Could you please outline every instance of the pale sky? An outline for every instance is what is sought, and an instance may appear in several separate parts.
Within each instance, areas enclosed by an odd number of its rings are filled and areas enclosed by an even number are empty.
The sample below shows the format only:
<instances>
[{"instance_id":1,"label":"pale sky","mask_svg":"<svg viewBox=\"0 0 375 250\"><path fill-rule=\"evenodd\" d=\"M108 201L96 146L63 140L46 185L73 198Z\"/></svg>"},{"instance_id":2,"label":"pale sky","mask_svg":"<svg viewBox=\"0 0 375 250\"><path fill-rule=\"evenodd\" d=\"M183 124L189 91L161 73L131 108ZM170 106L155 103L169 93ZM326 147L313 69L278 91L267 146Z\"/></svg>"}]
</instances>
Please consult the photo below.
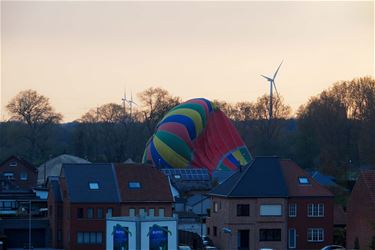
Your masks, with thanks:
<instances>
[{"instance_id":1,"label":"pale sky","mask_svg":"<svg viewBox=\"0 0 375 250\"><path fill-rule=\"evenodd\" d=\"M91 108L110 102L120 103L125 88L134 94L152 86L159 86L168 90L172 95L179 96L184 100L196 97L225 100L229 102L254 101L262 95L269 92L269 85L259 74L272 75L283 58L284 63L279 72L276 82L279 92L294 110L338 80L350 80L354 78L374 74L374 2L177 2L27 2L1 1L1 120L9 117L3 108L20 90L33 89L48 97L56 110L64 115L64 121L71 121L78 118Z\"/></svg>"}]
</instances>

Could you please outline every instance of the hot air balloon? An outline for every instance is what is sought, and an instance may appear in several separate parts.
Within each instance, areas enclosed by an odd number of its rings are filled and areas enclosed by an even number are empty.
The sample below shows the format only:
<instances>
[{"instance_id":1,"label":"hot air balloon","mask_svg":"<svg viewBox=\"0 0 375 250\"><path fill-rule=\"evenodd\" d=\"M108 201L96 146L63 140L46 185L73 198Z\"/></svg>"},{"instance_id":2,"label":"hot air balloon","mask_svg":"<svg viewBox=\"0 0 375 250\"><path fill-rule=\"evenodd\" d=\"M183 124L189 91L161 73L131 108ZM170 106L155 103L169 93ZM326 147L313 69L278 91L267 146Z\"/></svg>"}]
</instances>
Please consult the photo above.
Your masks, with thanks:
<instances>
[{"instance_id":1,"label":"hot air balloon","mask_svg":"<svg viewBox=\"0 0 375 250\"><path fill-rule=\"evenodd\" d=\"M211 172L215 170L235 170L242 166L247 165L251 160L251 154L237 131L231 122L221 110L208 100L203 98L198 98L189 100L175 107L169 111L157 125L156 131L147 143L143 158L143 163L150 163L159 168L206 168Z\"/></svg>"}]
</instances>

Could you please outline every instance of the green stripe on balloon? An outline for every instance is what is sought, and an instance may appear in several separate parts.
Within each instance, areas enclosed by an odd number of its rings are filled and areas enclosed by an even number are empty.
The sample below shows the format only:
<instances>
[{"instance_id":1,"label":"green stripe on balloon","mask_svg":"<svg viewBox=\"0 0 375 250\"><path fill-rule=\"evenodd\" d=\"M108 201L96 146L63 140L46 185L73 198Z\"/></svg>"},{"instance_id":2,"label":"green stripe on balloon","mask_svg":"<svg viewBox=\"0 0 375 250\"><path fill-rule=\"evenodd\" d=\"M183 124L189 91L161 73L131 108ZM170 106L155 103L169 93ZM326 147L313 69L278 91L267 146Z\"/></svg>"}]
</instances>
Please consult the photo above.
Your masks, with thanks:
<instances>
[{"instance_id":1,"label":"green stripe on balloon","mask_svg":"<svg viewBox=\"0 0 375 250\"><path fill-rule=\"evenodd\" d=\"M194 103L184 103L182 104L181 104L172 109L172 110L185 109L191 109L197 111L200 115L202 120L203 126L204 127L206 126L206 122L207 120L205 108L202 105Z\"/></svg>"},{"instance_id":2,"label":"green stripe on balloon","mask_svg":"<svg viewBox=\"0 0 375 250\"><path fill-rule=\"evenodd\" d=\"M187 109L181 108L183 109L178 109L168 112L166 116L164 117L160 123L161 123L167 118L174 115L180 115L188 117L193 121L195 127L196 135L197 138L202 131L203 129L203 122L199 112L196 111L191 109Z\"/></svg>"},{"instance_id":3,"label":"green stripe on balloon","mask_svg":"<svg viewBox=\"0 0 375 250\"><path fill-rule=\"evenodd\" d=\"M192 156L192 152L190 148L186 142L179 137L173 134L166 131L156 131L158 132L154 135L157 137L176 152L178 154L184 158L188 161L190 161Z\"/></svg>"},{"instance_id":4,"label":"green stripe on balloon","mask_svg":"<svg viewBox=\"0 0 375 250\"><path fill-rule=\"evenodd\" d=\"M181 168L186 167L190 164L189 163L186 159L178 154L171 148L157 137L155 136L154 135L153 142L158 153L163 159L165 161L171 166Z\"/></svg>"}]
</instances>

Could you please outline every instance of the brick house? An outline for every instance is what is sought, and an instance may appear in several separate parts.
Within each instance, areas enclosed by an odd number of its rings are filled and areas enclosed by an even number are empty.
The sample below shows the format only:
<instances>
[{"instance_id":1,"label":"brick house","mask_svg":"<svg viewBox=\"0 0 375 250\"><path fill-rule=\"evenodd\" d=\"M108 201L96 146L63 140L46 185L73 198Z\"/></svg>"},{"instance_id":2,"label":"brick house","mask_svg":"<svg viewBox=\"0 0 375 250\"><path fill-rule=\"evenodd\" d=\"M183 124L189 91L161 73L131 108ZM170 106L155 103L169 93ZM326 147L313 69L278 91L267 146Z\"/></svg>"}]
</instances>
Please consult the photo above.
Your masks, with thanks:
<instances>
[{"instance_id":1,"label":"brick house","mask_svg":"<svg viewBox=\"0 0 375 250\"><path fill-rule=\"evenodd\" d=\"M287 222L288 234L288 249L320 249L326 245L332 244L333 239L333 216L334 206L333 195L328 189L321 185L306 172L302 169L294 162L290 160L280 160L280 165L283 173L284 179L288 189L288 218Z\"/></svg>"},{"instance_id":2,"label":"brick house","mask_svg":"<svg viewBox=\"0 0 375 250\"><path fill-rule=\"evenodd\" d=\"M173 198L169 187L169 183L167 177L161 173L154 167L134 164L119 165L109 164L64 164L62 168L58 186L53 187L52 181L50 185L49 191L51 199L48 201L51 212L50 219L53 239L52 243L54 247L62 247L65 249L88 249L93 250L105 249L105 219L107 214L114 216L141 216L143 215L167 217L172 216L172 206ZM54 194L58 188L61 196L61 203ZM60 229L57 222L62 220L62 226ZM59 206L63 207L60 215L58 211Z\"/></svg>"},{"instance_id":3,"label":"brick house","mask_svg":"<svg viewBox=\"0 0 375 250\"><path fill-rule=\"evenodd\" d=\"M211 191L212 206L210 216L207 220L207 233L217 247L221 249L252 249L269 248L281 250L287 249L290 247L298 249L320 249L321 244L328 244L332 243L333 217L333 197L327 190L314 181L292 161L284 161L276 157L256 157L249 166L240 170ZM289 204L298 210L298 220L289 217ZM299 180L296 176L305 177L311 182L304 187L294 183ZM293 246L289 240L289 229L295 229L294 234L297 238ZM317 210L321 212L322 206L319 204L324 204L324 218L320 213L318 218L312 217ZM318 237L321 233L321 228L326 234L324 240Z\"/></svg>"},{"instance_id":4,"label":"brick house","mask_svg":"<svg viewBox=\"0 0 375 250\"><path fill-rule=\"evenodd\" d=\"M370 245L372 241L375 236L375 170L362 171L354 187L348 202L347 211L347 223L346 240L348 249L353 249L355 245L355 241L357 237L359 243L360 249L371 249Z\"/></svg>"},{"instance_id":5,"label":"brick house","mask_svg":"<svg viewBox=\"0 0 375 250\"><path fill-rule=\"evenodd\" d=\"M11 156L3 161L0 165L0 190L13 189L21 189L26 190L36 186L37 174L37 170L32 164L21 158L17 156Z\"/></svg>"}]
</instances>

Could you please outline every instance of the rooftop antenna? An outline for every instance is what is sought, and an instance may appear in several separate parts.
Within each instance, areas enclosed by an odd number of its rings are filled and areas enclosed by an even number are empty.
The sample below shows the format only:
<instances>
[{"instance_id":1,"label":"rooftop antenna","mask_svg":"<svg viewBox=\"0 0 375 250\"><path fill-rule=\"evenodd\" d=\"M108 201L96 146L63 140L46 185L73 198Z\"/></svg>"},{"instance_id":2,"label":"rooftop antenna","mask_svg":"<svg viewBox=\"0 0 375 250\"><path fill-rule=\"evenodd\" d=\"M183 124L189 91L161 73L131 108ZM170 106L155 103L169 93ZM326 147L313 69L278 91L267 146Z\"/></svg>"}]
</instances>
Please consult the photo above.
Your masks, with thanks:
<instances>
[{"instance_id":1,"label":"rooftop antenna","mask_svg":"<svg viewBox=\"0 0 375 250\"><path fill-rule=\"evenodd\" d=\"M273 112L272 114L273 103L272 105L273 99L273 87L274 87L277 94L278 99L279 99L279 95L275 84L275 79L280 68L283 62L283 59L282 61L278 67L272 78L270 77L264 76L266 75L260 75L263 77L268 81L269 81L270 85L270 99L269 116L270 121L272 118Z\"/></svg>"}]
</instances>

